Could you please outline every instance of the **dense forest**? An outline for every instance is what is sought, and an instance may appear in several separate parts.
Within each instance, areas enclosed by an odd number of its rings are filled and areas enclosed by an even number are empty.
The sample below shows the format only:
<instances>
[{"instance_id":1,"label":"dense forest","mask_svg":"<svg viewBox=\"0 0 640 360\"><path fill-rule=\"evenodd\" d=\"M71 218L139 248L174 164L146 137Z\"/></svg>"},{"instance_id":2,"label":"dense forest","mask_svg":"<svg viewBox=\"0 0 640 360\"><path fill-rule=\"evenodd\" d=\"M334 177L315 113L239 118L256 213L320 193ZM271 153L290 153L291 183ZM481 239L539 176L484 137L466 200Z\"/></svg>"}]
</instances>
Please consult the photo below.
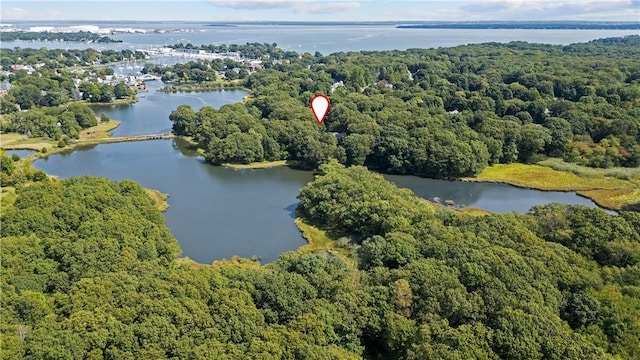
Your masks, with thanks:
<instances>
[{"instance_id":1,"label":"dense forest","mask_svg":"<svg viewBox=\"0 0 640 360\"><path fill-rule=\"evenodd\" d=\"M385 172L440 177L472 176L490 164L517 162L535 162L551 156L591 167L638 167L640 163L640 35L564 46L541 45L518 42L503 44L492 43L425 50L338 53L327 56L304 54L295 59L280 59L265 63L265 69L252 74L245 80L252 97L244 104L228 106L218 110L208 107L196 111L186 106L179 106L171 115L175 134L192 136L213 164L287 159L303 168L315 168L330 158L336 158L346 165L362 165ZM329 94L332 106L324 124L318 128L308 108L310 100L315 93Z\"/></svg>"},{"instance_id":2,"label":"dense forest","mask_svg":"<svg viewBox=\"0 0 640 360\"><path fill-rule=\"evenodd\" d=\"M588 359L639 358L640 316L640 216L627 211L615 217L597 209L556 205L536 207L528 214L491 215L475 217L440 209L359 166L345 169L335 161L321 167L321 176L301 190L298 213L304 220L340 237L348 256L322 251L285 253L276 262L262 266L246 259L199 265L176 259L180 251L161 215L143 189L132 181L112 182L102 178L81 177L60 181L47 181L21 188L12 204L4 202L2 218L2 353L5 358L47 359L247 359L471 359Z\"/></svg>"},{"instance_id":3,"label":"dense forest","mask_svg":"<svg viewBox=\"0 0 640 360\"><path fill-rule=\"evenodd\" d=\"M81 130L97 125L98 121L93 110L86 105L81 103L71 103L67 105L51 107L35 108L25 112L16 112L9 115L6 121L0 122L0 131L19 133L29 137L41 137L59 140L63 138L78 138Z\"/></svg>"}]
</instances>

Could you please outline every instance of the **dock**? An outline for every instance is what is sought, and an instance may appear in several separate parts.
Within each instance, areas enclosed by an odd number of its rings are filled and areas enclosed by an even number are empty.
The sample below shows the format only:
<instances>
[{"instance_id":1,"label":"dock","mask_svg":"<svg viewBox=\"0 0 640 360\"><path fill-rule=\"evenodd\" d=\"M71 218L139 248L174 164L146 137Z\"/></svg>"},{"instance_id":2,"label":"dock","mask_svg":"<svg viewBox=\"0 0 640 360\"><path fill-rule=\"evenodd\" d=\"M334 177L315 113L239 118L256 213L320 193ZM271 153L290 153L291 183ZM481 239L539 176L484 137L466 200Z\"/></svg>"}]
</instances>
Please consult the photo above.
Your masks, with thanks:
<instances>
[{"instance_id":1,"label":"dock","mask_svg":"<svg viewBox=\"0 0 640 360\"><path fill-rule=\"evenodd\" d=\"M78 140L74 143L81 144L85 143L88 144L107 143L130 142L137 141L160 140L171 139L175 137L175 135L170 133L159 133L157 134L153 134L135 135L129 136L113 137L89 139Z\"/></svg>"}]
</instances>

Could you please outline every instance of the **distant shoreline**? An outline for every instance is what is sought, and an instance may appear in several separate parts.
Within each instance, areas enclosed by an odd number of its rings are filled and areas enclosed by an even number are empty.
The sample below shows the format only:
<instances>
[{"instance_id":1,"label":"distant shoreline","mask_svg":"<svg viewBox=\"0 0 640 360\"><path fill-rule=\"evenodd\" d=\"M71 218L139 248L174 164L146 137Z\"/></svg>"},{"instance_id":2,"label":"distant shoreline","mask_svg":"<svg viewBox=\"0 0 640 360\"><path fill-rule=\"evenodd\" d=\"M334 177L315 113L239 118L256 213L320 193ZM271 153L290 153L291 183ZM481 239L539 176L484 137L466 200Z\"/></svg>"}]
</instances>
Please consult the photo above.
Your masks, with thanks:
<instances>
[{"instance_id":1,"label":"distant shoreline","mask_svg":"<svg viewBox=\"0 0 640 360\"><path fill-rule=\"evenodd\" d=\"M473 30L488 29L507 29L536 30L640 30L640 22L449 22L445 23L400 24L395 28L404 29L469 29Z\"/></svg>"},{"instance_id":2,"label":"distant shoreline","mask_svg":"<svg viewBox=\"0 0 640 360\"><path fill-rule=\"evenodd\" d=\"M636 22L630 21L626 22L602 21L485 21L469 22L447 21L236 21L215 23L215 22L208 23L204 26L219 27L225 26L234 27L245 25L282 26L393 26L397 28L419 28L442 29L527 29L531 30L544 29L549 29L558 30L562 29L573 30L640 30L640 22Z\"/></svg>"}]
</instances>

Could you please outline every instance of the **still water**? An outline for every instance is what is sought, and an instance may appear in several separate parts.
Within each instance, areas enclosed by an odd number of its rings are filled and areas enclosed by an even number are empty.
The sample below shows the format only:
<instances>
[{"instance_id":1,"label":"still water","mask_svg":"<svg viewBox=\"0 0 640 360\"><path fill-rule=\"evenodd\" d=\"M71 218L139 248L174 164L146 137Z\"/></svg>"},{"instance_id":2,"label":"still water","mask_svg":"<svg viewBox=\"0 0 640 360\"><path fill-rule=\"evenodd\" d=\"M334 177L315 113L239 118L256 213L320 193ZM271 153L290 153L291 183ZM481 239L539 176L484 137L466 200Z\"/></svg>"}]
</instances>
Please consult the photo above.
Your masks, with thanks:
<instances>
[{"instance_id":1,"label":"still water","mask_svg":"<svg viewBox=\"0 0 640 360\"><path fill-rule=\"evenodd\" d=\"M165 93L155 91L165 85L160 81L151 81L146 83L148 92L138 94L139 102L125 106L101 105L93 105L92 108L98 116L103 113L110 118L122 121L121 125L112 131L112 136L120 136L161 133L171 130L172 124L169 118L169 114L180 105L190 105L195 111L204 106L211 106L218 109L222 105L240 102L248 93L241 90L235 90L204 92L178 93Z\"/></svg>"},{"instance_id":2,"label":"still water","mask_svg":"<svg viewBox=\"0 0 640 360\"><path fill-rule=\"evenodd\" d=\"M300 189L313 178L312 172L292 170L286 167L254 170L236 170L208 165L179 139L96 145L64 154L57 154L35 162L35 166L50 174L64 178L83 175L104 176L114 180L131 179L143 185L169 194L169 209L165 214L167 225L180 243L184 255L203 263L238 255L244 257L258 256L264 263L273 261L283 252L295 249L305 243L293 222L297 202L296 197ZM386 175L387 179L402 187L410 188L419 196L431 200L435 197L465 205L483 208L496 212L526 211L533 205L556 202L594 206L592 202L573 193L543 192L490 183L470 183L425 179L412 176L400 176Z\"/></svg>"},{"instance_id":3,"label":"still water","mask_svg":"<svg viewBox=\"0 0 640 360\"><path fill-rule=\"evenodd\" d=\"M410 189L418 196L435 202L444 203L448 200L454 201L456 205L467 207L476 207L498 213L506 213L514 211L522 213L526 213L532 206L555 202L576 205L583 205L591 207L596 207L595 203L589 199L579 196L573 192L549 192L520 188L504 184L494 183L481 183L427 179L414 176L396 175L385 175L384 177L398 186Z\"/></svg>"},{"instance_id":4,"label":"still water","mask_svg":"<svg viewBox=\"0 0 640 360\"><path fill-rule=\"evenodd\" d=\"M292 250L305 243L293 221L297 192L314 176L309 172L297 171L284 167L260 170L237 170L211 166L204 163L201 157L185 149L178 139L98 145L64 154L56 155L34 162L34 166L48 173L65 178L87 174L95 176L104 176L114 180L131 179L149 188L157 189L170 195L168 201L170 206L165 215L167 225L178 240L185 256L202 263L209 263L217 259L229 258L234 255L245 257L257 256L265 263L275 260L282 252Z\"/></svg>"},{"instance_id":5,"label":"still water","mask_svg":"<svg viewBox=\"0 0 640 360\"><path fill-rule=\"evenodd\" d=\"M5 150L8 155L10 157L15 154L17 155L21 158L23 158L32 154L36 152L32 150Z\"/></svg>"},{"instance_id":6,"label":"still water","mask_svg":"<svg viewBox=\"0 0 640 360\"><path fill-rule=\"evenodd\" d=\"M162 22L126 23L96 22L91 23L103 27L125 27L155 29L189 29L189 32L177 32L111 35L111 37L124 42L113 44L94 44L55 42L2 42L1 47L8 48L16 47L82 49L90 46L98 50L111 49L142 49L180 43L191 43L195 45L214 44L276 43L280 48L289 51L329 54L337 52L391 50L404 50L410 48L432 48L454 46L474 43L522 41L553 44L566 44L589 41L593 39L638 34L638 30L555 30L539 29L535 30L489 29L468 30L464 29L399 29L390 24L364 26L342 25L326 26L308 25L294 26L272 25L241 25L233 27L211 27L204 23L192 22L167 24ZM72 22L58 22L52 23L40 22L36 24L24 24L43 26L47 25L60 26L72 25Z\"/></svg>"}]
</instances>

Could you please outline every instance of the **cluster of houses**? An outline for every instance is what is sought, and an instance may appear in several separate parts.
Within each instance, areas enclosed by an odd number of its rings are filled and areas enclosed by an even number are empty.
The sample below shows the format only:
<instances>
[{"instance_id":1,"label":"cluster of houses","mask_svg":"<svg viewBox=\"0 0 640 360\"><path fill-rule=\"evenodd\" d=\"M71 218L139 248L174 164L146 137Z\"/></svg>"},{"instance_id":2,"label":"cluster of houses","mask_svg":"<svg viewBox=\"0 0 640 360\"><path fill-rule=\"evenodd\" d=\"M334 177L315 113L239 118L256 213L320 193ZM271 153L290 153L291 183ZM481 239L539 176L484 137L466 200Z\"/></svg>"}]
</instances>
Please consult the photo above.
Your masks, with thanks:
<instances>
[{"instance_id":1,"label":"cluster of houses","mask_svg":"<svg viewBox=\"0 0 640 360\"><path fill-rule=\"evenodd\" d=\"M118 28L104 28L94 25L84 25L62 26L43 26L21 27L14 26L14 24L0 24L0 32L39 32L62 33L71 33L86 32L104 35L112 34L133 33L139 33L158 32L158 30L126 27ZM163 30L167 32L167 29Z\"/></svg>"},{"instance_id":2,"label":"cluster of houses","mask_svg":"<svg viewBox=\"0 0 640 360\"><path fill-rule=\"evenodd\" d=\"M156 80L160 78L149 75L135 76L137 75L126 75L118 74L106 75L101 77L93 73L86 75L86 71L82 69L76 69L71 71L75 76L73 80L76 90L69 94L71 98L78 100L82 98L82 94L78 89L80 84L86 82L95 82L98 84L108 84L114 86L122 83L129 89L133 89L138 92L146 91L145 81ZM26 65L16 64L8 66L10 70L0 70L0 76L7 77L16 71L24 70L29 75L33 74L36 70L45 65L44 64ZM5 80L0 83L0 97L6 96L13 86L9 80Z\"/></svg>"},{"instance_id":3,"label":"cluster of houses","mask_svg":"<svg viewBox=\"0 0 640 360\"><path fill-rule=\"evenodd\" d=\"M128 89L133 89L139 92L146 91L145 81L156 80L156 77L148 76L125 75L121 74L106 75L103 77L97 77L93 73L88 76L74 78L74 83L77 89L82 82L95 82L100 85L105 84L115 86L121 83L125 84ZM82 70L71 71L78 74L85 72Z\"/></svg>"},{"instance_id":4,"label":"cluster of houses","mask_svg":"<svg viewBox=\"0 0 640 360\"><path fill-rule=\"evenodd\" d=\"M261 60L243 58L239 52L211 53L203 50L191 49L156 48L149 50L138 50L149 56L158 57L181 57L189 59L202 60L227 59L233 60L237 63L244 64L250 74L263 68L263 65ZM145 81L161 79L159 77L148 75L114 74L99 76L93 73L87 75L86 70L82 69L76 69L71 71L75 76L73 80L77 90L80 84L86 82L95 82L99 84L108 84L114 86L124 82L128 89L133 89L138 92L146 91ZM23 70L30 75L35 73L38 68L45 66L45 62L32 65L28 65L14 64L9 66L9 70L0 70L0 76L7 77L16 71ZM6 96L11 88L10 82L6 79L0 86L0 97ZM83 96L79 91L75 91L70 95L73 99ZM219 78L225 78L224 70L216 73ZM230 70L240 72L240 68L237 67ZM99 65L98 59L94 63L94 65Z\"/></svg>"},{"instance_id":5,"label":"cluster of houses","mask_svg":"<svg viewBox=\"0 0 640 360\"><path fill-rule=\"evenodd\" d=\"M202 60L230 59L238 63L247 65L249 73L252 73L263 68L262 61L255 59L249 59L242 57L239 52L235 52L213 53L198 49L176 49L164 47L162 48L158 48L146 50L142 49L138 49L137 51L141 52L151 57L179 57L187 59ZM241 68L233 68L234 71L238 72ZM224 77L224 74L220 73L221 77Z\"/></svg>"},{"instance_id":6,"label":"cluster of houses","mask_svg":"<svg viewBox=\"0 0 640 360\"><path fill-rule=\"evenodd\" d=\"M8 76L9 75L13 72L21 70L23 70L29 75L33 74L36 70L37 69L42 67L45 66L45 63L39 63L32 65L28 65L16 64L10 65L10 70L2 70L0 71L0 75Z\"/></svg>"}]
</instances>

